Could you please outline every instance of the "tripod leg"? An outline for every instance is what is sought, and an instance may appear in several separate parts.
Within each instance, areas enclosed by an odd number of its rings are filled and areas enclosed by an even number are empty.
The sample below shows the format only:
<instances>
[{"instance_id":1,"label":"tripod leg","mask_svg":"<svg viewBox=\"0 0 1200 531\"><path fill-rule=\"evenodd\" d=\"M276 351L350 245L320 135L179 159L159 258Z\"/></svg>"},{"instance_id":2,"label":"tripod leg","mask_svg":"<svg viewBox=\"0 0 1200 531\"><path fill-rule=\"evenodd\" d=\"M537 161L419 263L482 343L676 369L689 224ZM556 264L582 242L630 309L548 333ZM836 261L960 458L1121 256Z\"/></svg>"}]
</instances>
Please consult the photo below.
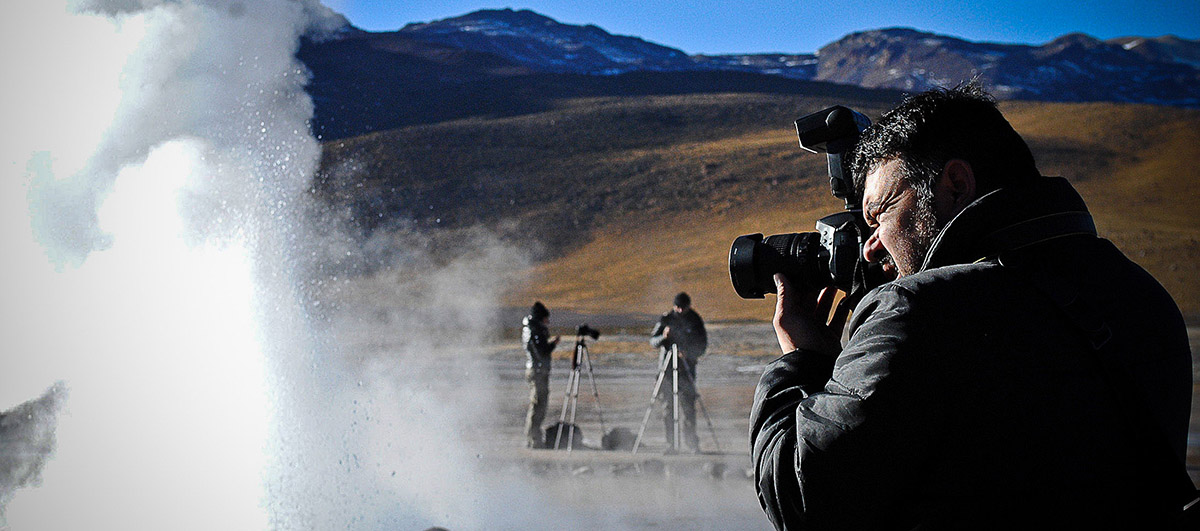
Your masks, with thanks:
<instances>
[{"instance_id":1,"label":"tripod leg","mask_svg":"<svg viewBox=\"0 0 1200 531\"><path fill-rule=\"evenodd\" d=\"M638 434L635 440L632 453L636 454L645 431L646 426L651 414L660 389L665 377L666 370L669 363L669 358L663 357L660 364L655 384L652 391L650 405L647 409L639 429Z\"/></svg>"},{"instance_id":2,"label":"tripod leg","mask_svg":"<svg viewBox=\"0 0 1200 531\"><path fill-rule=\"evenodd\" d=\"M578 398L578 390L580 383L580 371L576 368L573 388L571 391L571 409L570 420L568 426L568 446L567 451L571 452L573 448L573 439L575 432L576 413Z\"/></svg>"},{"instance_id":3,"label":"tripod leg","mask_svg":"<svg viewBox=\"0 0 1200 531\"><path fill-rule=\"evenodd\" d=\"M569 404L571 400L571 389L575 380L578 376L578 371L573 368L568 377L567 387L564 394L564 400L562 409L560 414L558 428L556 431L555 440L553 449L558 449L562 433L562 426L566 420L566 416Z\"/></svg>"},{"instance_id":4,"label":"tripod leg","mask_svg":"<svg viewBox=\"0 0 1200 531\"><path fill-rule=\"evenodd\" d=\"M598 387L595 380L589 352L585 344L581 344L582 356L586 364L588 371L589 379L591 383L593 391L593 396L595 400L597 408L597 412L601 427L602 434L608 433L607 431L604 420L598 392Z\"/></svg>"},{"instance_id":5,"label":"tripod leg","mask_svg":"<svg viewBox=\"0 0 1200 531\"><path fill-rule=\"evenodd\" d=\"M708 413L704 403L699 393L695 382L691 375L692 370L685 358L683 361L685 370L684 373L691 385L695 393L696 402L699 406L709 428L712 436L714 440L714 444L717 451L720 452L720 446L717 437L714 425Z\"/></svg>"},{"instance_id":6,"label":"tripod leg","mask_svg":"<svg viewBox=\"0 0 1200 531\"><path fill-rule=\"evenodd\" d=\"M672 429L673 433L672 449L678 451L680 446L681 430L681 425L679 397L679 380L678 353L676 345L672 345L671 354L672 363L673 395L673 425Z\"/></svg>"}]
</instances>

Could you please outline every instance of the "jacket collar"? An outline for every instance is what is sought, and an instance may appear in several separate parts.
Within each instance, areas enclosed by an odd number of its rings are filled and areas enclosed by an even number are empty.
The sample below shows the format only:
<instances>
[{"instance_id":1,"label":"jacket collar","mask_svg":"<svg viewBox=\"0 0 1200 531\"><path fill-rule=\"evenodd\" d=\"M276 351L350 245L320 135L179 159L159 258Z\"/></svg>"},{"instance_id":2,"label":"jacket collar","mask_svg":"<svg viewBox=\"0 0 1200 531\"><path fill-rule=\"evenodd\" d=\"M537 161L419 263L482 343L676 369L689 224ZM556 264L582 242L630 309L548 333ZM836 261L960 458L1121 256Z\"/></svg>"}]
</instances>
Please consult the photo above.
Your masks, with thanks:
<instances>
[{"instance_id":1,"label":"jacket collar","mask_svg":"<svg viewBox=\"0 0 1200 531\"><path fill-rule=\"evenodd\" d=\"M984 258L996 257L1002 252L1017 249L1054 238L1084 234L1096 236L1095 226L1083 200L1067 180L1060 177L1042 177L1022 186L1003 188L989 193L977 199L949 222L935 239L921 270L955 264L968 263Z\"/></svg>"}]
</instances>

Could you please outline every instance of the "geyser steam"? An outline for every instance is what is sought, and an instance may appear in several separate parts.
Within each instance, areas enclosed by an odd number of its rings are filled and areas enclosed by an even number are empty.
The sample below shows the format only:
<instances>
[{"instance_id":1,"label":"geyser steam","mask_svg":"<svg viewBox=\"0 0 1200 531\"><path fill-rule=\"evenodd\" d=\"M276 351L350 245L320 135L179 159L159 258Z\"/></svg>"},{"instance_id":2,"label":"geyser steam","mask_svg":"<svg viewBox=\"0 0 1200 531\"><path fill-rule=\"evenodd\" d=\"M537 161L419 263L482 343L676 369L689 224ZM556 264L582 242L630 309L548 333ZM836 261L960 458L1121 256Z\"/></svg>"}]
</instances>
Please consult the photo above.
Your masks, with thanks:
<instances>
[{"instance_id":1,"label":"geyser steam","mask_svg":"<svg viewBox=\"0 0 1200 531\"><path fill-rule=\"evenodd\" d=\"M494 324L489 309L512 274L526 265L524 258L482 231L449 264L426 262L419 250L398 258L407 268L386 268L373 281L344 286L333 279L303 277L334 254L357 246L339 233L336 215L315 231L308 193L320 150L308 127L313 105L304 91L307 71L294 57L300 36L334 29L340 20L314 0L21 0L0 23L4 71L11 75L0 110L9 119L1 146L0 219L6 262L0 320L7 351L0 358L0 411L37 413L36 422L0 426L23 448L0 489L0 529L45 531L87 529L397 529L443 525L473 528L529 525L553 508L504 511L534 498L519 483L496 489L460 433L481 415L493 414L487 374L466 355ZM328 311L321 298L337 299L339 288L364 301L370 312ZM360 348L347 342L372 340L382 314L391 333L387 348ZM387 246L418 244L424 236L400 232Z\"/></svg>"},{"instance_id":2,"label":"geyser steam","mask_svg":"<svg viewBox=\"0 0 1200 531\"><path fill-rule=\"evenodd\" d=\"M280 396L271 391L285 348L294 359L308 339L276 341L287 332L302 336L302 302L293 289L292 248L301 235L297 216L319 152L306 124L313 107L303 90L305 71L293 58L299 37L324 9L313 1L171 1L53 2L30 0L11 7L3 25L4 69L10 76L2 111L9 118L3 150L3 247L9 255L1 324L8 349L0 363L0 410L13 408L60 380L71 396L61 406L54 445L42 444L24 456L42 472L9 487L32 486L6 494L0 524L15 530L98 529L260 529L285 526L271 506L288 498L269 491L271 474L287 469L285 446L271 429Z\"/></svg>"}]
</instances>

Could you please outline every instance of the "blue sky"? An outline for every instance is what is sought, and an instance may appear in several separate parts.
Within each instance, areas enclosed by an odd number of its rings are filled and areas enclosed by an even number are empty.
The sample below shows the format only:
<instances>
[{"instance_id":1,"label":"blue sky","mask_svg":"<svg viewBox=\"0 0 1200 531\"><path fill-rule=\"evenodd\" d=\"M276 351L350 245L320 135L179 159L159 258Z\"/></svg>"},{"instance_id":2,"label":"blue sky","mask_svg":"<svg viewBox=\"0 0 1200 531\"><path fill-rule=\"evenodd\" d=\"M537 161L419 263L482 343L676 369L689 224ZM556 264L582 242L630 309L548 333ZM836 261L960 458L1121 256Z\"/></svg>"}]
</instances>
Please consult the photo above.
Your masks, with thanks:
<instances>
[{"instance_id":1,"label":"blue sky","mask_svg":"<svg viewBox=\"0 0 1200 531\"><path fill-rule=\"evenodd\" d=\"M373 31L395 30L410 22L424 22L460 15L484 8L530 9L568 24L594 24L614 34L632 35L692 53L774 52L810 52L849 33L866 29L903 26L979 41L1040 44L1067 33L1084 32L1103 39L1129 35L1154 36L1169 34L1200 40L1200 0L1087 0L1050 2L1026 0L963 1L939 0L908 2L901 0L816 1L748 0L644 0L629 2L609 0L469 0L322 0L326 5L346 15L356 26Z\"/></svg>"}]
</instances>

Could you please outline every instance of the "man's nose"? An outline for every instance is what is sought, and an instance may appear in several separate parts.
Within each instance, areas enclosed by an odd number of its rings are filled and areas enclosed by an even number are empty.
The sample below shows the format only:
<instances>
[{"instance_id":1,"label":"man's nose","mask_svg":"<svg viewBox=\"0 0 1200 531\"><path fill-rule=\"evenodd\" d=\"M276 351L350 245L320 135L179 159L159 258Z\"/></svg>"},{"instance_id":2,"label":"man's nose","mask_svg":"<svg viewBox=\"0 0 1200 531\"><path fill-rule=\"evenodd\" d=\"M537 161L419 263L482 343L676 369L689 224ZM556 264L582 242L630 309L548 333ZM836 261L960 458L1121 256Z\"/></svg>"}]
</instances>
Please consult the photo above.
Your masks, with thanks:
<instances>
[{"instance_id":1,"label":"man's nose","mask_svg":"<svg viewBox=\"0 0 1200 531\"><path fill-rule=\"evenodd\" d=\"M863 250L863 257L866 261L875 263L880 261L887 256L887 250L883 245L879 237L878 230L875 230L865 243Z\"/></svg>"}]
</instances>

